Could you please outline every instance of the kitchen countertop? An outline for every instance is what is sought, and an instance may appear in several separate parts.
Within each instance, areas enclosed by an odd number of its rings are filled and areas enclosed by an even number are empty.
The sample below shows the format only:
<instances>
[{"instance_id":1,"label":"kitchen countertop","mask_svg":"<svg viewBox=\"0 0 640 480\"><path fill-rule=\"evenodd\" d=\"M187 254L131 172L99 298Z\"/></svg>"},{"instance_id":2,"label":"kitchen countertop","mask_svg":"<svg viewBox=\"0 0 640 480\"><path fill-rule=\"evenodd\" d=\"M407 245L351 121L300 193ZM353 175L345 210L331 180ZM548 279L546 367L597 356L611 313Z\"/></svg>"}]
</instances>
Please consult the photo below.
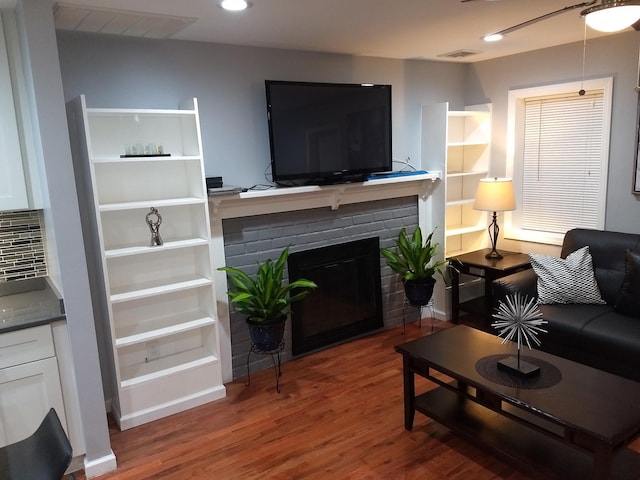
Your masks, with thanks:
<instances>
[{"instance_id":1,"label":"kitchen countertop","mask_svg":"<svg viewBox=\"0 0 640 480\"><path fill-rule=\"evenodd\" d=\"M30 279L0 283L0 334L12 331L49 323L66 318L63 300L57 292L50 284L47 278L42 277Z\"/></svg>"}]
</instances>

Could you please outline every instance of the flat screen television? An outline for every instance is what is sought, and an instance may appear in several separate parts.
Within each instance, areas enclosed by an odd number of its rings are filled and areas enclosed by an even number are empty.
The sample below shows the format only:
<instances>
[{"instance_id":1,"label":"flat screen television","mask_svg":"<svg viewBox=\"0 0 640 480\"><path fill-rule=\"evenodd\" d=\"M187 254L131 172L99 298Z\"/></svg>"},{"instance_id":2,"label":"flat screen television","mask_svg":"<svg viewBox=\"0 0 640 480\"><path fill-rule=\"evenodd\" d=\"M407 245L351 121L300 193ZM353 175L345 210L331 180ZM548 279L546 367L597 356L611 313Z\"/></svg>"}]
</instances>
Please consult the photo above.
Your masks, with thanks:
<instances>
[{"instance_id":1,"label":"flat screen television","mask_svg":"<svg viewBox=\"0 0 640 480\"><path fill-rule=\"evenodd\" d=\"M391 85L369 85L280 81L265 80L272 171L273 181L280 186L288 186L306 184L327 184L364 180L370 173L392 171L391 134Z\"/></svg>"}]
</instances>

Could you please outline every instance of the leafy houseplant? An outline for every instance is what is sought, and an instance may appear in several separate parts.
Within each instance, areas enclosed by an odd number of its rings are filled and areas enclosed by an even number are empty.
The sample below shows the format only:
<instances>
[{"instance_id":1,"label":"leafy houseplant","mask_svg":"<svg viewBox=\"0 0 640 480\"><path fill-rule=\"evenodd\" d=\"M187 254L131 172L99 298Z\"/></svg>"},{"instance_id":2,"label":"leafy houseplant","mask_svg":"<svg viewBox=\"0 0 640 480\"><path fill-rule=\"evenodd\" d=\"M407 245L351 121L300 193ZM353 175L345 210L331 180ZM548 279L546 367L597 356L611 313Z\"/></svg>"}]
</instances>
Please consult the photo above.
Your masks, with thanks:
<instances>
[{"instance_id":1,"label":"leafy houseplant","mask_svg":"<svg viewBox=\"0 0 640 480\"><path fill-rule=\"evenodd\" d=\"M431 299L435 282L434 276L437 271L444 279L442 268L449 263L444 260L435 260L438 250L439 244L433 242L434 229L423 242L421 227L417 226L410 238L403 227L400 231L393 250L386 248L381 248L381 253L386 260L389 267L402 278L407 298L412 305L426 305Z\"/></svg>"},{"instance_id":2,"label":"leafy houseplant","mask_svg":"<svg viewBox=\"0 0 640 480\"><path fill-rule=\"evenodd\" d=\"M235 289L228 291L229 298L234 305L236 311L247 316L253 343L261 350L267 351L276 349L281 343L284 330L284 324L291 304L302 299L318 286L312 281L301 278L283 285L283 277L284 269L289 253L289 246L282 251L276 263L269 259L259 265L257 272L253 277L241 270L233 267L219 267L218 271L226 271ZM273 334L279 334L279 338L264 338L269 337Z\"/></svg>"}]
</instances>

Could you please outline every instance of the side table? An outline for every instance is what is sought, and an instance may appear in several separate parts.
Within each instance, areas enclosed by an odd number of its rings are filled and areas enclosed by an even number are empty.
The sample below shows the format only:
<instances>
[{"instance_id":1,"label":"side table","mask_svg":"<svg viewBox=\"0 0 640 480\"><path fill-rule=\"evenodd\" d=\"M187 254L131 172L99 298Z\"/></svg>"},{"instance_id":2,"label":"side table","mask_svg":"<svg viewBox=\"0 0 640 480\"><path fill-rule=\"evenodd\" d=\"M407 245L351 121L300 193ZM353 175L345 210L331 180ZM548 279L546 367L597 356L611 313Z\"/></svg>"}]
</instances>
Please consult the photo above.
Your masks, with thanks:
<instances>
[{"instance_id":1,"label":"side table","mask_svg":"<svg viewBox=\"0 0 640 480\"><path fill-rule=\"evenodd\" d=\"M451 292L452 312L452 323L458 323L460 310L468 311L482 314L485 321L489 317L492 303L491 283L495 280L518 271L531 268L530 260L528 254L499 250L504 257L500 259L489 259L484 256L492 250L488 248L448 258L459 271L452 270L452 288ZM484 297L479 300L460 303L459 273L484 278L485 286Z\"/></svg>"}]
</instances>

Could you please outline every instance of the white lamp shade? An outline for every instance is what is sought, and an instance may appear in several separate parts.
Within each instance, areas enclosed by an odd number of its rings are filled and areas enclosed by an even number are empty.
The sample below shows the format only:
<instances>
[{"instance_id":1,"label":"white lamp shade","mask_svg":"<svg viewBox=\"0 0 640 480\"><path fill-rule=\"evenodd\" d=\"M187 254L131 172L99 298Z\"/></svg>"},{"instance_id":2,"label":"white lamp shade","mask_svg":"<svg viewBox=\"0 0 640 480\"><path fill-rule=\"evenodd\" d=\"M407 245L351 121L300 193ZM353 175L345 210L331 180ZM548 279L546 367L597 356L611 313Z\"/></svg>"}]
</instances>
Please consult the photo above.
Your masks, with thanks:
<instances>
[{"instance_id":1,"label":"white lamp shade","mask_svg":"<svg viewBox=\"0 0 640 480\"><path fill-rule=\"evenodd\" d=\"M587 25L593 29L604 32L614 32L622 30L636 23L640 18L640 5L638 2L625 0L603 0L602 5L597 5L588 9L583 12Z\"/></svg>"},{"instance_id":2,"label":"white lamp shade","mask_svg":"<svg viewBox=\"0 0 640 480\"><path fill-rule=\"evenodd\" d=\"M479 181L473 208L479 210L495 212L502 211L510 211L516 209L515 198L512 180L507 178L484 178Z\"/></svg>"}]
</instances>

